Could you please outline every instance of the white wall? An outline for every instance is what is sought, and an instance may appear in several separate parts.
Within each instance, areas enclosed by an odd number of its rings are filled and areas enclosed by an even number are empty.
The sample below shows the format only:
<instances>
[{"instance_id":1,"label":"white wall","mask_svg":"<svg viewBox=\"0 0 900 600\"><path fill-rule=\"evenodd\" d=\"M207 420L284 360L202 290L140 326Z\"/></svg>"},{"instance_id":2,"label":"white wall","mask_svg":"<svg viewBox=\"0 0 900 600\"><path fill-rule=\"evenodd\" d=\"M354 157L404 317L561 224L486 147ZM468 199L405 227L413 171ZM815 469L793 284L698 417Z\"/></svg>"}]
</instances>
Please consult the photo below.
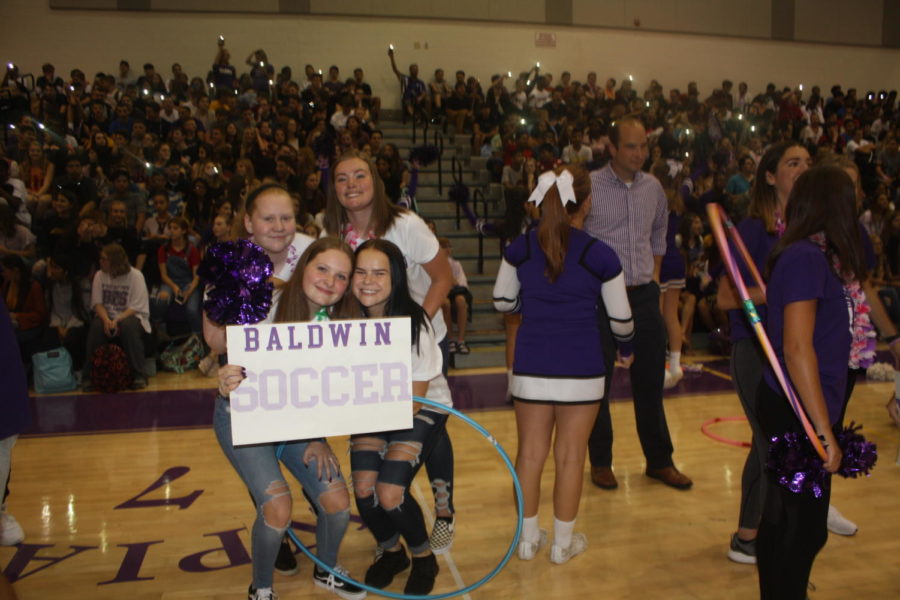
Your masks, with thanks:
<instances>
[{"instance_id":1,"label":"white wall","mask_svg":"<svg viewBox=\"0 0 900 600\"><path fill-rule=\"evenodd\" d=\"M708 36L581 28L463 22L445 22L346 17L304 17L280 15L88 11L49 10L46 0L0 0L0 21L5 27L0 42L0 62L15 61L24 71L39 75L42 62L52 61L63 76L76 65L91 77L95 71L114 71L122 57L139 70L142 62L152 62L165 74L172 62L179 61L189 75L206 75L215 52L215 38L220 32L226 36L235 62L240 62L255 48L264 47L275 65L290 64L298 76L307 61L324 70L336 63L346 78L357 65L366 69L367 78L388 107L397 105L398 88L386 55L387 43L395 44L399 68L416 61L426 76L438 65L449 72L461 68L487 82L492 73L524 70L536 61L557 77L565 68L581 81L588 70L596 70L600 78L633 75L639 92L655 77L665 88L685 88L688 81L696 79L704 95L726 78L748 81L752 91L761 90L769 80L779 85L820 84L825 92L836 82L862 90L896 87L900 74L900 50L795 43ZM541 30L557 34L557 48L534 48L534 35Z\"/></svg>"}]
</instances>

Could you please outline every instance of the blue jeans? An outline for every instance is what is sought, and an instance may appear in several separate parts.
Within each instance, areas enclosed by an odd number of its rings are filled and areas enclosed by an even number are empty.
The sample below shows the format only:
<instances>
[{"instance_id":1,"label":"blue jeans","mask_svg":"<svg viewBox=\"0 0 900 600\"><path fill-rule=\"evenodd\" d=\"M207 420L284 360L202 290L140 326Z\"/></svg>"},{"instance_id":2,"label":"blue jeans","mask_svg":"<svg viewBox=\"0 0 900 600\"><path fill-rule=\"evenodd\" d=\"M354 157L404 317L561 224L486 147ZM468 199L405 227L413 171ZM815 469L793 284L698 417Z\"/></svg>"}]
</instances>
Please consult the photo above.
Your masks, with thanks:
<instances>
[{"instance_id":1,"label":"blue jeans","mask_svg":"<svg viewBox=\"0 0 900 600\"><path fill-rule=\"evenodd\" d=\"M170 286L161 284L151 300L151 313L155 321L163 321L167 320L170 305L174 302L174 292ZM202 329L202 314L201 310L202 292L198 287L191 295L183 305L182 305L186 319L192 333L201 333ZM159 295L163 293L168 296L166 299L161 299Z\"/></svg>"},{"instance_id":2,"label":"blue jeans","mask_svg":"<svg viewBox=\"0 0 900 600\"><path fill-rule=\"evenodd\" d=\"M286 484L276 457L277 444L261 444L241 446L234 446L232 442L230 407L227 401L217 396L213 424L220 446L253 497L258 512L251 533L251 551L253 559L253 587L258 588L272 587L274 564L286 527L280 528L267 524L264 517L263 506L269 501L283 494L269 494L270 490ZM317 556L330 567L336 565L339 547L349 522L349 509L329 514L321 504L320 496L330 490L329 481L318 479L316 460L311 461L308 466L303 463L303 455L310 441L314 440L288 442L280 459L302 486L305 493L313 504L317 517L316 534ZM333 480L346 488L346 482L340 473Z\"/></svg>"}]
</instances>

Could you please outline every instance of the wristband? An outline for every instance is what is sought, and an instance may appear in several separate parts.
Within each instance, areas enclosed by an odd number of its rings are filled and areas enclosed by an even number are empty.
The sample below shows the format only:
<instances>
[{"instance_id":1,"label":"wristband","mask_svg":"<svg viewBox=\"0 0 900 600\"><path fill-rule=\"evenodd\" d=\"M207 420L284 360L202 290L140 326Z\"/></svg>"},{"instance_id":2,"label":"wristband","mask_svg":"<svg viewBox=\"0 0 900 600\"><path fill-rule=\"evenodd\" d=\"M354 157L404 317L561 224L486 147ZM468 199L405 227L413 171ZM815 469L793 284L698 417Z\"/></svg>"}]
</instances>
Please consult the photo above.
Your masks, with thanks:
<instances>
[{"instance_id":1,"label":"wristband","mask_svg":"<svg viewBox=\"0 0 900 600\"><path fill-rule=\"evenodd\" d=\"M887 342L889 348L893 347L893 346L899 342L900 342L900 335L893 335L895 336L890 336L886 338L886 342Z\"/></svg>"}]
</instances>

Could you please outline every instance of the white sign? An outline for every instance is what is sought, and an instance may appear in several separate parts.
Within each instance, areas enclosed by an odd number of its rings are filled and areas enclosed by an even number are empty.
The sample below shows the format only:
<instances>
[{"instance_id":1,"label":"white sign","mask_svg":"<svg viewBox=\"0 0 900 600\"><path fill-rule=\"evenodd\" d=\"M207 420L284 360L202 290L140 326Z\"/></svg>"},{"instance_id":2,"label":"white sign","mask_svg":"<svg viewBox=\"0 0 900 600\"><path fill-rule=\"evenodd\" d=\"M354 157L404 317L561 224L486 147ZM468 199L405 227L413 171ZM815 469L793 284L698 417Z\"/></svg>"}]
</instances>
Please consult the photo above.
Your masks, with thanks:
<instances>
[{"instance_id":1,"label":"white sign","mask_svg":"<svg viewBox=\"0 0 900 600\"><path fill-rule=\"evenodd\" d=\"M247 377L230 395L233 443L242 445L412 428L411 327L409 317L398 318L228 326L227 331L228 363L245 367Z\"/></svg>"},{"instance_id":2,"label":"white sign","mask_svg":"<svg viewBox=\"0 0 900 600\"><path fill-rule=\"evenodd\" d=\"M550 47L555 48L557 45L557 37L555 33L545 32L535 32L535 47Z\"/></svg>"}]
</instances>

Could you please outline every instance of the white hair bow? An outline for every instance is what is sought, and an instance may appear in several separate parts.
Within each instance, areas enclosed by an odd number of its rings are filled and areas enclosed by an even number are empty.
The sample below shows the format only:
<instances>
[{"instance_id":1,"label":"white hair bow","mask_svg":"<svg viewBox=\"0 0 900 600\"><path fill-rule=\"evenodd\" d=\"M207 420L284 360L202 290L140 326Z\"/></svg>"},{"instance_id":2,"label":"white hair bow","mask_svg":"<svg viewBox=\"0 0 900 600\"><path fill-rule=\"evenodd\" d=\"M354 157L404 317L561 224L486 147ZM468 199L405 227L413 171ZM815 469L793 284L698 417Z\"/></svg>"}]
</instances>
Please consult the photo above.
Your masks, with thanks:
<instances>
[{"instance_id":1,"label":"white hair bow","mask_svg":"<svg viewBox=\"0 0 900 600\"><path fill-rule=\"evenodd\" d=\"M574 179L571 173L567 169L557 176L552 170L544 173L539 176L536 188L533 191L528 200L538 206L540 205L549 189L556 183L563 208L570 202L575 203L576 201L573 186Z\"/></svg>"}]
</instances>

